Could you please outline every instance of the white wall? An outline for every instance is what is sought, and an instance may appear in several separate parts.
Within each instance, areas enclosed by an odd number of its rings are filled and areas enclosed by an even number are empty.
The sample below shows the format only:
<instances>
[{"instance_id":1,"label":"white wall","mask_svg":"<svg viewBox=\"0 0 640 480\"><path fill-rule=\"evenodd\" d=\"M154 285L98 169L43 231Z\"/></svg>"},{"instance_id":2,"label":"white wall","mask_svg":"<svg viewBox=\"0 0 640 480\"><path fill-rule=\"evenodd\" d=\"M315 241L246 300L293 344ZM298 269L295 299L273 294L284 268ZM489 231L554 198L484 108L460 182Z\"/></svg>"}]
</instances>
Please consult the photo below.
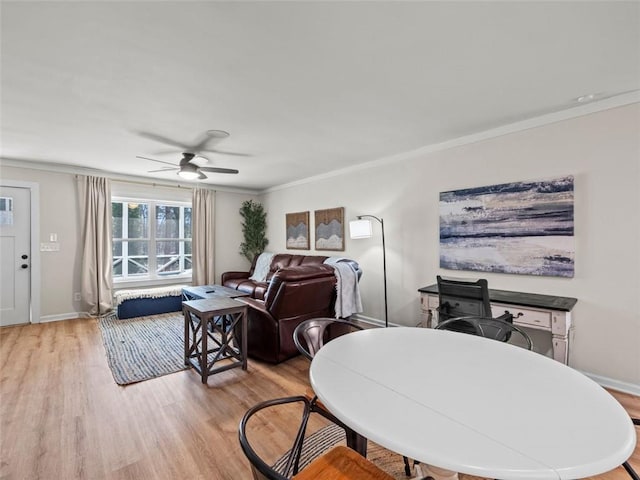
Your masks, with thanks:
<instances>
[{"instance_id":1,"label":"white wall","mask_svg":"<svg viewBox=\"0 0 640 480\"><path fill-rule=\"evenodd\" d=\"M344 206L346 221L360 214L370 214L385 218L390 323L414 325L419 321L419 288L434 283L437 274L487 278L492 288L574 297L579 298L573 313L575 328L569 363L575 368L629 385L640 390L640 209L640 105L633 104L427 154L417 154L404 160L387 163L379 162L365 169L348 171L342 175L270 191L261 197L268 212L269 251L285 252L285 213L310 210L313 231L313 210ZM576 257L575 278L561 278L446 271L439 268L439 192L443 191L515 181L550 178L570 174L575 176L575 221ZM383 319L382 266L379 227L378 236L365 240L345 239L346 251L327 254L343 255L360 261L364 271L361 283L365 316Z\"/></svg>"},{"instance_id":2,"label":"white wall","mask_svg":"<svg viewBox=\"0 0 640 480\"><path fill-rule=\"evenodd\" d=\"M244 194L221 192L216 192L216 209L215 254L215 267L216 277L219 282L221 274L228 271L248 271L250 267L250 263L243 255L239 253L241 244L243 240L242 229L242 220L239 211L243 202L247 200L257 200L256 196Z\"/></svg>"},{"instance_id":3,"label":"white wall","mask_svg":"<svg viewBox=\"0 0 640 480\"><path fill-rule=\"evenodd\" d=\"M76 198L76 186L74 176L70 174L1 166L0 171L0 179L5 179L39 183L40 195L39 213L40 223L40 237L37 243L48 242L50 233L57 233L60 252L40 252L40 315L44 320L57 318L61 315L77 311L80 307L79 302L73 302L73 292L79 291L80 279L80 270L76 255L78 244L78 231L77 227L78 209Z\"/></svg>"},{"instance_id":4,"label":"white wall","mask_svg":"<svg viewBox=\"0 0 640 480\"><path fill-rule=\"evenodd\" d=\"M40 294L41 321L74 318L83 312L81 304L73 301L73 292L80 292L79 229L75 174L0 165L0 179L39 183L40 192L40 242L49 242L49 233L57 233L61 251L55 252L41 252L41 289ZM242 236L239 209L242 202L251 199L256 199L256 195L216 191L216 225L215 268L217 278L223 272L229 270L248 270L249 263L238 251ZM119 191L123 194L128 189L138 190L147 188L139 185L120 182L112 182L118 184ZM168 189L167 192L176 194L175 200L182 200L185 192L179 192L175 189Z\"/></svg>"}]
</instances>

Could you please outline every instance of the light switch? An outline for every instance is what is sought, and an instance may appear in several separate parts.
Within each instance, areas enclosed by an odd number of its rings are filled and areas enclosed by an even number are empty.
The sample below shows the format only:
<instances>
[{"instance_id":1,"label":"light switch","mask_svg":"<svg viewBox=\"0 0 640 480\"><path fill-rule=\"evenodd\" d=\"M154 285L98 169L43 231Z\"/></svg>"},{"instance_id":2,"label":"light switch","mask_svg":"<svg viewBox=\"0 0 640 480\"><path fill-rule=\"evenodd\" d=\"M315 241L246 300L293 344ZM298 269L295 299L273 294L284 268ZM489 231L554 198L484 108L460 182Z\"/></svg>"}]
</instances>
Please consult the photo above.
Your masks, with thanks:
<instances>
[{"instance_id":1,"label":"light switch","mask_svg":"<svg viewBox=\"0 0 640 480\"><path fill-rule=\"evenodd\" d=\"M49 237L49 241L52 242L57 242L58 239L57 234L58 233L50 233Z\"/></svg>"}]
</instances>

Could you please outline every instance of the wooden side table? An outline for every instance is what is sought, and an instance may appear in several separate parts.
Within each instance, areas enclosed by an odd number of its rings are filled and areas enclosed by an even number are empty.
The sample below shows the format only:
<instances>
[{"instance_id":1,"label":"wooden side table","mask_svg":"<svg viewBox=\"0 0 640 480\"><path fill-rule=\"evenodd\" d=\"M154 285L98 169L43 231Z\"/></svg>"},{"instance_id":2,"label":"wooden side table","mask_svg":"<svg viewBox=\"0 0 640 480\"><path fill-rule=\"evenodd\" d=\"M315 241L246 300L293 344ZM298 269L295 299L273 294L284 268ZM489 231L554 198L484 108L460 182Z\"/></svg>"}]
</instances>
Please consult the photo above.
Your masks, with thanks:
<instances>
[{"instance_id":1,"label":"wooden side table","mask_svg":"<svg viewBox=\"0 0 640 480\"><path fill-rule=\"evenodd\" d=\"M247 312L247 304L226 297L208 298L183 302L183 310L185 322L184 351L184 357L185 365L193 366L201 375L202 383L206 384L209 375L240 366L243 370L247 369ZM223 366L218 363L224 361Z\"/></svg>"}]
</instances>

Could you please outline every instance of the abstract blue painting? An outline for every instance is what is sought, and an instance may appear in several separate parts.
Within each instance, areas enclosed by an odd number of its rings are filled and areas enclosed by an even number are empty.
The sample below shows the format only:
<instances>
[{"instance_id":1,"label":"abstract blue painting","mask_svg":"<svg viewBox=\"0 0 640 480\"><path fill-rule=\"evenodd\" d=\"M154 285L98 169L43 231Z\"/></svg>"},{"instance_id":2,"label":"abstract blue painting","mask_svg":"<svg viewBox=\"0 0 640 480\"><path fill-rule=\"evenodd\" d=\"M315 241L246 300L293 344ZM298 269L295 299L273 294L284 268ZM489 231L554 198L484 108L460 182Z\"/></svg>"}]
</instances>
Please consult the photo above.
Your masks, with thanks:
<instances>
[{"instance_id":1,"label":"abstract blue painting","mask_svg":"<svg viewBox=\"0 0 640 480\"><path fill-rule=\"evenodd\" d=\"M440 193L439 211L440 215L440 267L445 269L568 277L574 277L574 180L572 175L548 180L510 183L444 192Z\"/></svg>"}]
</instances>

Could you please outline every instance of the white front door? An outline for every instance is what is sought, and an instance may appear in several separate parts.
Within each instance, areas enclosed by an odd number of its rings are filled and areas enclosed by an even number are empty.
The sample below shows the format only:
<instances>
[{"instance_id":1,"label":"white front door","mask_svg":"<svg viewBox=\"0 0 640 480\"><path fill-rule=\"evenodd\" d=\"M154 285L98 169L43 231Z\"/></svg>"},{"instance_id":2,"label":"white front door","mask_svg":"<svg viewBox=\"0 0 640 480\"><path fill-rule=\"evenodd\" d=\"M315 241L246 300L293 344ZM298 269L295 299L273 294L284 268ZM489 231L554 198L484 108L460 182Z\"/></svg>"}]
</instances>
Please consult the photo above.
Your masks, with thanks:
<instances>
[{"instance_id":1,"label":"white front door","mask_svg":"<svg viewBox=\"0 0 640 480\"><path fill-rule=\"evenodd\" d=\"M29 188L23 188L0 186L0 326L29 323L30 319L30 285L31 265L30 214L31 210L30 203L31 196Z\"/></svg>"}]
</instances>

